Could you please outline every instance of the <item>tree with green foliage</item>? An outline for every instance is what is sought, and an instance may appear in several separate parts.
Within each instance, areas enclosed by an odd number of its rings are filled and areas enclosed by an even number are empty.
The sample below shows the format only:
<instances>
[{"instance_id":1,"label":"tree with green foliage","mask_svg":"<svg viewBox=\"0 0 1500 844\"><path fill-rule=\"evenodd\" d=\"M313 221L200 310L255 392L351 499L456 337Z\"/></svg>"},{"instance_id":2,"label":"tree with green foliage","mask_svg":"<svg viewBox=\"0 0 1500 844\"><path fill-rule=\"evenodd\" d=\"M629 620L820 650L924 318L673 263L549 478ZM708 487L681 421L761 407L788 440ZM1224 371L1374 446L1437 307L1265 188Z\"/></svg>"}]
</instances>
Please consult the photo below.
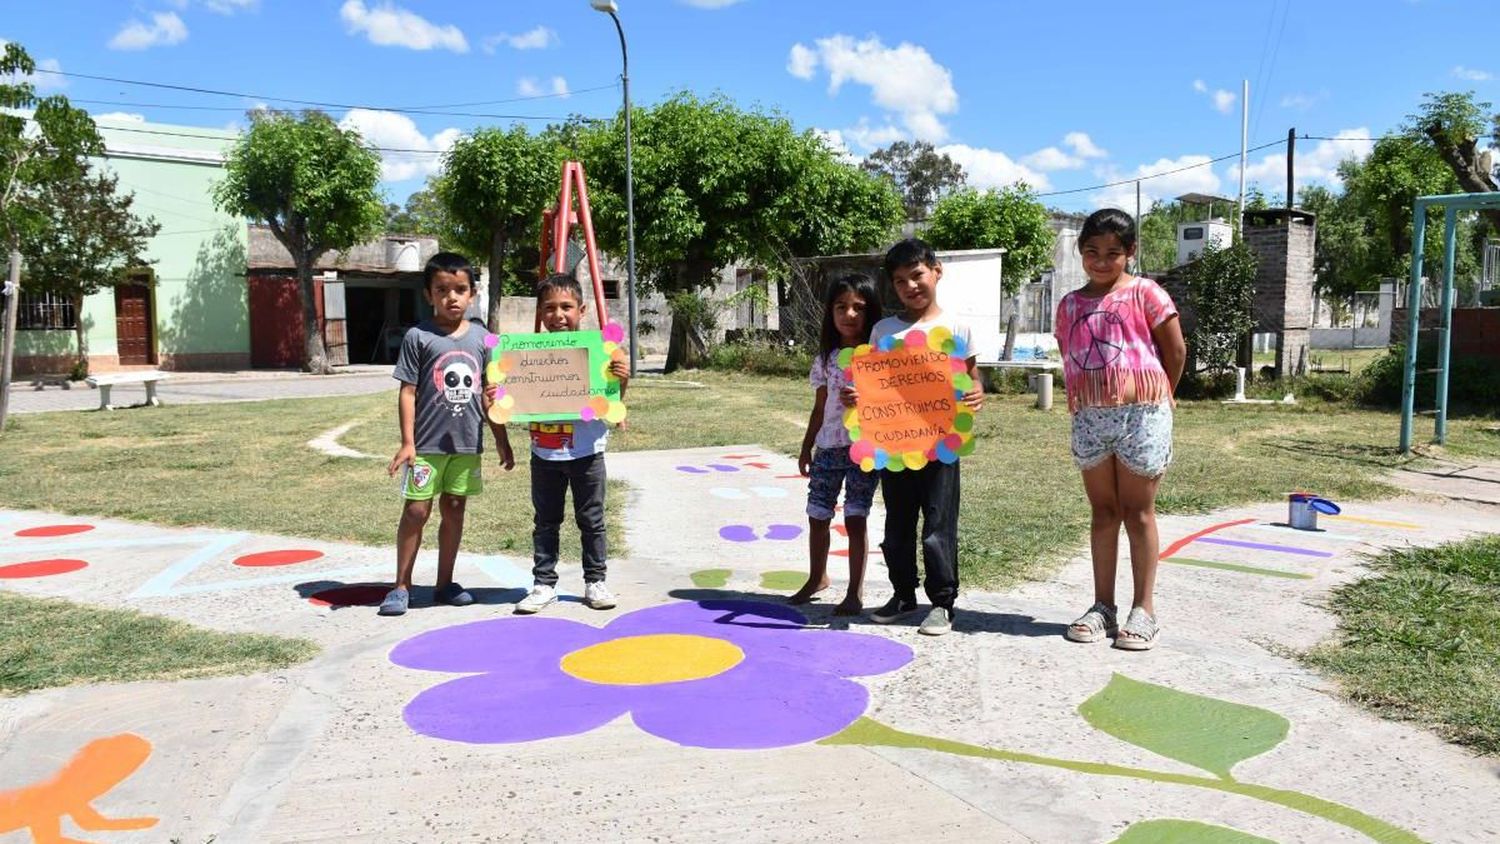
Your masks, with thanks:
<instances>
[{"instance_id":1,"label":"tree with green foliage","mask_svg":"<svg viewBox=\"0 0 1500 844\"><path fill-rule=\"evenodd\" d=\"M43 216L21 236L22 252L27 256L24 279L26 286L65 297L73 304L78 358L75 373L87 373L88 352L82 312L83 298L101 290L132 282L128 270L149 265L145 253L148 241L162 228L153 218L140 218L132 210L135 195L119 193L117 176L91 169L46 181L37 191Z\"/></svg>"},{"instance_id":2,"label":"tree with green foliage","mask_svg":"<svg viewBox=\"0 0 1500 844\"><path fill-rule=\"evenodd\" d=\"M1342 293L1375 288L1382 277L1404 278L1410 274L1414 201L1419 196L1460 192L1457 180L1434 148L1413 131L1381 138L1365 160L1347 159L1337 168L1345 190L1320 216L1319 240L1327 241L1319 263L1331 274L1325 288ZM1455 276L1463 284L1477 272L1478 257L1473 246L1473 219L1466 214L1459 218L1460 231ZM1428 237L1424 247L1424 263L1429 267L1441 267L1444 261L1442 237ZM1443 209L1428 209L1427 229L1431 232L1442 231ZM1304 195L1304 201L1322 202L1322 197Z\"/></svg>"},{"instance_id":3,"label":"tree with green foliage","mask_svg":"<svg viewBox=\"0 0 1500 844\"><path fill-rule=\"evenodd\" d=\"M935 203L948 194L963 187L967 178L961 166L946 154L937 152L931 143L924 141L909 142L902 139L871 153L860 165L861 169L887 179L900 193L908 221L919 222L927 218Z\"/></svg>"},{"instance_id":4,"label":"tree with green foliage","mask_svg":"<svg viewBox=\"0 0 1500 844\"><path fill-rule=\"evenodd\" d=\"M317 320L312 268L326 252L346 250L380 233L384 212L377 191L381 159L353 129L344 129L321 111L305 111L300 113L253 111L249 130L236 142L226 158L225 178L213 188L214 203L223 211L263 222L293 258L299 285L304 336L303 366L306 371L327 375L331 370Z\"/></svg>"},{"instance_id":5,"label":"tree with green foliage","mask_svg":"<svg viewBox=\"0 0 1500 844\"><path fill-rule=\"evenodd\" d=\"M682 92L654 106L633 112L637 268L641 283L667 294L694 293L712 285L720 268L740 261L776 270L792 256L872 248L885 238L902 213L894 190L839 160L813 132L799 132L782 116L742 110L722 95L704 99ZM578 128L573 138L589 173L595 225L602 248L622 255L625 245L623 122L616 120ZM699 327L675 309L667 368L697 365L706 349Z\"/></svg>"},{"instance_id":6,"label":"tree with green foliage","mask_svg":"<svg viewBox=\"0 0 1500 844\"><path fill-rule=\"evenodd\" d=\"M0 50L0 240L11 266L18 270L23 258L22 239L46 225L47 214L40 186L83 173L87 156L103 153L103 143L91 118L60 95L39 98L29 78L37 68L28 53L18 43L6 42ZM19 289L6 291L3 348L0 352L0 432L7 422Z\"/></svg>"},{"instance_id":7,"label":"tree with green foliage","mask_svg":"<svg viewBox=\"0 0 1500 844\"><path fill-rule=\"evenodd\" d=\"M1500 169L1491 152L1478 150L1478 140L1488 132L1491 147L1500 146L1500 113L1490 113L1490 102L1476 102L1473 92L1427 93L1417 113L1408 117L1409 131L1427 139L1439 156L1448 166L1463 191L1476 193L1500 191ZM1500 232L1500 209L1482 212L1492 231Z\"/></svg>"},{"instance_id":8,"label":"tree with green foliage","mask_svg":"<svg viewBox=\"0 0 1500 844\"><path fill-rule=\"evenodd\" d=\"M547 133L531 134L525 127L517 126L510 129L482 128L458 140L444 156L444 172L434 183L434 192L450 223L449 233L461 250L486 259L489 271L489 325L493 330L499 327L501 297L507 292L507 282L517 277L508 261L518 246L536 242L543 210L554 201L559 181L561 154L556 139Z\"/></svg>"},{"instance_id":9,"label":"tree with green foliage","mask_svg":"<svg viewBox=\"0 0 1500 844\"><path fill-rule=\"evenodd\" d=\"M400 235L413 235L438 238L440 241L451 238L452 223L445 207L437 196L434 179L429 179L425 186L409 195L404 204L386 203L384 228L385 234Z\"/></svg>"},{"instance_id":10,"label":"tree with green foliage","mask_svg":"<svg viewBox=\"0 0 1500 844\"><path fill-rule=\"evenodd\" d=\"M967 189L950 194L937 201L922 235L936 249L950 250L1004 248L1004 284L1007 295L1012 295L1051 264L1054 233L1049 224L1048 212L1025 184L1020 184L998 190L983 191Z\"/></svg>"},{"instance_id":11,"label":"tree with green foliage","mask_svg":"<svg viewBox=\"0 0 1500 844\"><path fill-rule=\"evenodd\" d=\"M1257 262L1251 249L1241 240L1227 247L1209 241L1196 259L1182 267L1182 279L1187 292L1187 307L1194 316L1194 326L1188 339L1189 358L1213 372L1223 372L1233 365L1241 340L1254 326L1252 311Z\"/></svg>"}]
</instances>

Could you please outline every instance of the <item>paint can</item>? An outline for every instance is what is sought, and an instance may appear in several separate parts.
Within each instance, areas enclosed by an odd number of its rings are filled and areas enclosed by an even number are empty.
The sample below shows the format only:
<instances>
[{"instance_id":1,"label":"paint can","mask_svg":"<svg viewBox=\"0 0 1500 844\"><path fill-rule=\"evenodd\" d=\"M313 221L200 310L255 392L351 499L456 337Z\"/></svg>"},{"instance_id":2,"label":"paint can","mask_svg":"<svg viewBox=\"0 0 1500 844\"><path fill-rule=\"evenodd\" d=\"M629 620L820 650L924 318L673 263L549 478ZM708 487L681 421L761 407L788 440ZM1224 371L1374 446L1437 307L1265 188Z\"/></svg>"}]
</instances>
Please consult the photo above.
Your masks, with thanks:
<instances>
[{"instance_id":1,"label":"paint can","mask_svg":"<svg viewBox=\"0 0 1500 844\"><path fill-rule=\"evenodd\" d=\"M1288 497L1289 506L1288 523L1290 527L1301 530L1318 530L1318 514L1335 515L1340 514L1340 508L1333 501L1307 493L1291 493Z\"/></svg>"}]
</instances>

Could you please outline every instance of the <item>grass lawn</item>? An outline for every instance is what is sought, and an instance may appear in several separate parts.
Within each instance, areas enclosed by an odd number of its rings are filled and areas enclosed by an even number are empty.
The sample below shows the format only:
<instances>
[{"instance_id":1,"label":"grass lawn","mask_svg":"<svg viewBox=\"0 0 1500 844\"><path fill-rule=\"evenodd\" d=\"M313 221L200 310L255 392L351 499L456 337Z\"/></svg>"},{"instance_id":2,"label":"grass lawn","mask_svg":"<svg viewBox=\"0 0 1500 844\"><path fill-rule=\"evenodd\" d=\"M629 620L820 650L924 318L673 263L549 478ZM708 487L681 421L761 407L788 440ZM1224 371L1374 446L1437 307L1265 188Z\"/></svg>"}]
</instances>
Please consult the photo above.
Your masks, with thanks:
<instances>
[{"instance_id":1,"label":"grass lawn","mask_svg":"<svg viewBox=\"0 0 1500 844\"><path fill-rule=\"evenodd\" d=\"M1338 588L1331 603L1341 620L1338 639L1307 654L1308 662L1337 676L1346 695L1386 716L1419 722L1451 740L1488 755L1500 753L1500 588L1500 536L1430 548L1389 551L1371 560L1375 576Z\"/></svg>"},{"instance_id":2,"label":"grass lawn","mask_svg":"<svg viewBox=\"0 0 1500 844\"><path fill-rule=\"evenodd\" d=\"M204 630L185 623L125 610L88 607L61 600L23 596L0 591L0 695L14 695L38 689L80 683L178 679L251 673L298 664L316 655L318 647L308 640L253 634L231 634Z\"/></svg>"},{"instance_id":3,"label":"grass lawn","mask_svg":"<svg viewBox=\"0 0 1500 844\"><path fill-rule=\"evenodd\" d=\"M0 453L0 506L117 517L171 524L200 524L378 545L391 544L400 505L384 464L396 447L394 391L365 397L168 407L108 413L81 412L15 416ZM1162 511L1188 512L1282 497L1289 490L1308 489L1343 500L1391 494L1378 472L1396 464L1397 416L1330 405L1224 407L1206 402L1182 404L1177 419L1177 459L1161 490ZM1068 418L1065 411L1039 412L1026 396L992 396L977 421L978 452L965 460L960 532L961 562L967 583L996 587L1039 575L1086 541L1088 510L1068 452ZM630 426L611 435L611 451L755 443L794 455L812 398L804 380L696 371L671 379L640 378L630 387ZM526 462L507 475L488 460L485 493L471 505L464 546L474 552L530 553L531 510ZM1456 419L1450 423L1450 452L1500 458L1500 427L1492 420ZM304 444L333 426L352 421L358 424L341 442L382 460L325 457ZM608 517L616 554L620 554L624 488L612 484ZM577 559L577 531L563 531L565 559ZM512 444L524 447L524 430L513 429Z\"/></svg>"}]
</instances>

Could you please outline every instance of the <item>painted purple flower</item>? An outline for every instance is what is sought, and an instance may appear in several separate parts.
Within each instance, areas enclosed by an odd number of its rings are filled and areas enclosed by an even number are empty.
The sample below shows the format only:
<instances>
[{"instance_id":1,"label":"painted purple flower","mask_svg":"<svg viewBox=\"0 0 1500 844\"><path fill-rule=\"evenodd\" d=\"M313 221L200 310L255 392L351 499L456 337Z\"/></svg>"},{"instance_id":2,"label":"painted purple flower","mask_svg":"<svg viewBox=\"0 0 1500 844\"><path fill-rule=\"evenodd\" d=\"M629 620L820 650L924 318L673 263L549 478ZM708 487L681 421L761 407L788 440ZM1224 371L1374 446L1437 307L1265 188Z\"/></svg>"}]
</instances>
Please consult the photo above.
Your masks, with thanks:
<instances>
[{"instance_id":1,"label":"painted purple flower","mask_svg":"<svg viewBox=\"0 0 1500 844\"><path fill-rule=\"evenodd\" d=\"M680 745L709 748L756 749L812 742L838 732L865 713L869 692L849 677L888 673L908 663L913 655L907 646L877 636L808 628L804 616L789 607L759 602L719 600L675 603L639 610L616 618L603 629L558 618L499 618L430 631L399 644L389 656L394 663L410 668L471 675L437 685L416 696L404 710L405 721L417 732L438 738L475 743L511 743L582 734L628 713L639 728Z\"/></svg>"}]
</instances>

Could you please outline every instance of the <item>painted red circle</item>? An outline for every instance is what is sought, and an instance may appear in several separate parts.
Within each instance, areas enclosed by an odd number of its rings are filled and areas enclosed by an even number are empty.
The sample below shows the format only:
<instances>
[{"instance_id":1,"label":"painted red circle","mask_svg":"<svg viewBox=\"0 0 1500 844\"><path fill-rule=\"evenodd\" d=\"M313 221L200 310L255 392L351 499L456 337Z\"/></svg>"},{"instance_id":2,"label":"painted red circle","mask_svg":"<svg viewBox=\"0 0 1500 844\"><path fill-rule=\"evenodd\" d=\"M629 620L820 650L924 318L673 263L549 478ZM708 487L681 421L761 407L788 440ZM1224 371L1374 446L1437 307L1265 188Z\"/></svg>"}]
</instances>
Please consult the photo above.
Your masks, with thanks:
<instances>
[{"instance_id":1,"label":"painted red circle","mask_svg":"<svg viewBox=\"0 0 1500 844\"><path fill-rule=\"evenodd\" d=\"M351 585L327 589L311 595L308 599L313 605L338 607L355 606L378 606L392 587L377 584L373 585Z\"/></svg>"},{"instance_id":2,"label":"painted red circle","mask_svg":"<svg viewBox=\"0 0 1500 844\"><path fill-rule=\"evenodd\" d=\"M88 565L86 561L75 559L48 559L0 566L0 579L17 579L41 577L67 573L83 569Z\"/></svg>"},{"instance_id":3,"label":"painted red circle","mask_svg":"<svg viewBox=\"0 0 1500 844\"><path fill-rule=\"evenodd\" d=\"M234 565L246 567L264 567L288 565L309 561L322 557L323 553L315 550L301 549L288 549L262 552L240 556L233 561Z\"/></svg>"},{"instance_id":4,"label":"painted red circle","mask_svg":"<svg viewBox=\"0 0 1500 844\"><path fill-rule=\"evenodd\" d=\"M72 535L93 530L95 526L84 524L72 524L70 525L52 525L29 528L17 531L15 535L19 537L52 537Z\"/></svg>"}]
</instances>

